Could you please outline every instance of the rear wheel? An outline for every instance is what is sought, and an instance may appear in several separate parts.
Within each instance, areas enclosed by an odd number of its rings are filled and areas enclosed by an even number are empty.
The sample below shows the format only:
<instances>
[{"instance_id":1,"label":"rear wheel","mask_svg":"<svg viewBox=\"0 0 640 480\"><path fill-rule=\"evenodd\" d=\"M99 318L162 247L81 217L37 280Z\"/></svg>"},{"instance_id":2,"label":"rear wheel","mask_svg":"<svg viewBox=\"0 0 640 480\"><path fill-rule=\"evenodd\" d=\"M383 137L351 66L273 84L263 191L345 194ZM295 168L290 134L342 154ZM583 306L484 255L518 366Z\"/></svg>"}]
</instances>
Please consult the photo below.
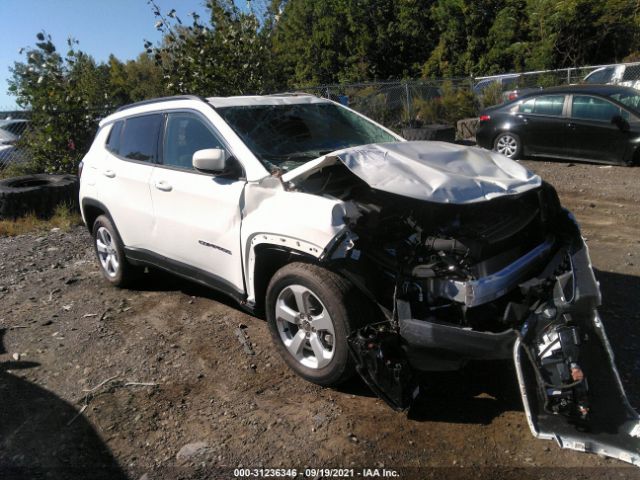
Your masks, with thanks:
<instances>
[{"instance_id":1,"label":"rear wheel","mask_svg":"<svg viewBox=\"0 0 640 480\"><path fill-rule=\"evenodd\" d=\"M522 153L522 143L520 137L514 133L506 132L497 136L494 142L494 150L507 157L514 160L520 158Z\"/></svg>"},{"instance_id":2,"label":"rear wheel","mask_svg":"<svg viewBox=\"0 0 640 480\"><path fill-rule=\"evenodd\" d=\"M135 279L138 273L138 269L127 262L124 253L124 246L118 233L111 221L106 215L101 215L94 221L93 230L94 246L99 263L101 272L106 280L116 287L125 287L130 285Z\"/></svg>"},{"instance_id":3,"label":"rear wheel","mask_svg":"<svg viewBox=\"0 0 640 480\"><path fill-rule=\"evenodd\" d=\"M266 299L266 314L272 337L280 354L290 368L303 378L317 384L327 386L335 386L347 380L355 371L354 363L348 351L347 338L359 323L355 307L359 295L348 281L335 273L315 265L300 263L294 263L281 268L273 277L267 290Z\"/></svg>"}]
</instances>

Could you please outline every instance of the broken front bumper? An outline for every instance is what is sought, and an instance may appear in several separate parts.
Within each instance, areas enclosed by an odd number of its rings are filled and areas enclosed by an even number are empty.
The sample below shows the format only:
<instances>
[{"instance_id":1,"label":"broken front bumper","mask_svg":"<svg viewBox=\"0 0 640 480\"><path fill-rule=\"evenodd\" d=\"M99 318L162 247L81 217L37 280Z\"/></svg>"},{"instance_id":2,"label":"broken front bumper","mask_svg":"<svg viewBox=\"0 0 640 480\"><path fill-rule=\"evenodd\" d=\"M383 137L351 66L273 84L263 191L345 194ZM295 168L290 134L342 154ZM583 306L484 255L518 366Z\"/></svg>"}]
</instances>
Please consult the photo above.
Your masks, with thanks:
<instances>
[{"instance_id":1,"label":"broken front bumper","mask_svg":"<svg viewBox=\"0 0 640 480\"><path fill-rule=\"evenodd\" d=\"M410 406L418 391L417 372L432 370L455 370L469 360L513 359L526 417L531 430L536 438L556 440L561 447L609 456L640 466L640 417L629 404L614 362L613 354L597 310L600 300L599 287L595 279L586 245L580 240L570 255L571 271L558 276L552 298L545 298L518 329L506 330L500 333L482 332L445 323L412 318L410 306L401 300L396 301L395 321L364 327L349 338L349 344L360 374L367 384L394 409L405 410ZM588 380L578 387L588 392L588 401L582 405L580 398L563 394L574 389L571 379L558 382L540 375L557 368L560 362L547 362L553 342L548 341L549 327L558 327L557 332L575 331L580 333L569 347L579 350L580 373L584 372ZM583 417L563 413L567 399L589 413ZM558 338L556 350L562 355L562 342ZM541 335L545 335L548 343L540 345ZM549 408L550 401L555 402L555 409Z\"/></svg>"},{"instance_id":2,"label":"broken front bumper","mask_svg":"<svg viewBox=\"0 0 640 480\"><path fill-rule=\"evenodd\" d=\"M555 440L561 448L593 453L615 458L640 467L640 417L629 403L614 362L614 357L598 312L593 313L593 330L596 334L596 338L590 341L588 357L585 362L584 367L592 380L589 384L591 409L592 413L587 423L580 425L573 424L560 415L551 415L544 411L535 387L535 381L529 365L522 361L523 344L518 338L513 347L513 359L516 369L517 377L526 417L530 430L535 437L541 439Z\"/></svg>"}]
</instances>

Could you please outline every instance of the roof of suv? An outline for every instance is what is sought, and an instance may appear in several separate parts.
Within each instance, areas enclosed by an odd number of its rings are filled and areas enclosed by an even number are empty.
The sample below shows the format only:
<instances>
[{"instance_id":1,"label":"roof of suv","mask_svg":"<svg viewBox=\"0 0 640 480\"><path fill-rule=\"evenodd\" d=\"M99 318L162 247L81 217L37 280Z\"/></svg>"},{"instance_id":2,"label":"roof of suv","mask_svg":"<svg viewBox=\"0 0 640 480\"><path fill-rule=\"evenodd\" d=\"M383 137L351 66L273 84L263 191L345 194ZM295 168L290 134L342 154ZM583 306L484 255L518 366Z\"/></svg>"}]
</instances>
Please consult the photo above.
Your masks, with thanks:
<instances>
[{"instance_id":1,"label":"roof of suv","mask_svg":"<svg viewBox=\"0 0 640 480\"><path fill-rule=\"evenodd\" d=\"M161 109L166 103L178 101L194 101L206 103L215 108L220 108L237 106L268 105L304 104L319 103L331 103L329 100L304 93L284 93L279 94L260 96L245 96L215 97L205 98L193 95L182 95L149 99L122 106L113 113L102 119L99 126L101 126L114 120L128 116L125 112L138 107L152 107L151 110ZM132 112L132 114L140 112L137 109Z\"/></svg>"},{"instance_id":2,"label":"roof of suv","mask_svg":"<svg viewBox=\"0 0 640 480\"><path fill-rule=\"evenodd\" d=\"M292 94L280 94L260 96L242 96L220 97L210 97L206 99L210 104L216 108L239 106L266 105L304 104L317 103L330 103L329 100L308 94L301 93L299 94L296 93Z\"/></svg>"}]
</instances>

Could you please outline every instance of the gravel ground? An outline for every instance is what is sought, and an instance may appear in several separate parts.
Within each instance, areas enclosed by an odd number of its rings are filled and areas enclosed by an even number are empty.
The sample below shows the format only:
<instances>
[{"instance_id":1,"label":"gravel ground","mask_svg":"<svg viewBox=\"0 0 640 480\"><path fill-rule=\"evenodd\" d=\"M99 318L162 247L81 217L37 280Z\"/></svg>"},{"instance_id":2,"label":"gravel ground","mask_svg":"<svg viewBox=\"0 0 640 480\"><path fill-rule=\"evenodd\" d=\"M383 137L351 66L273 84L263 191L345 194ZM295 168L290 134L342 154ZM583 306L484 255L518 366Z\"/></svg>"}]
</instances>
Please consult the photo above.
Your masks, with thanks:
<instances>
[{"instance_id":1,"label":"gravel ground","mask_svg":"<svg viewBox=\"0 0 640 480\"><path fill-rule=\"evenodd\" d=\"M365 468L395 468L403 478L640 478L640 471L618 461L559 449L553 442L535 440L528 431L511 369L507 363L472 365L463 373L435 375L409 414L395 413L368 391L358 378L339 390L322 389L293 376L273 350L265 322L241 312L230 300L193 284L156 272L147 275L139 290L116 290L101 279L86 230L79 226L71 231L0 239L0 478L103 478L116 479L233 478L234 467L313 468L354 468L355 477ZM631 402L640 407L640 348L638 344L640 309L640 168L604 167L594 165L539 162L523 162L556 187L564 204L574 212L587 238L604 297L602 313Z\"/></svg>"}]
</instances>

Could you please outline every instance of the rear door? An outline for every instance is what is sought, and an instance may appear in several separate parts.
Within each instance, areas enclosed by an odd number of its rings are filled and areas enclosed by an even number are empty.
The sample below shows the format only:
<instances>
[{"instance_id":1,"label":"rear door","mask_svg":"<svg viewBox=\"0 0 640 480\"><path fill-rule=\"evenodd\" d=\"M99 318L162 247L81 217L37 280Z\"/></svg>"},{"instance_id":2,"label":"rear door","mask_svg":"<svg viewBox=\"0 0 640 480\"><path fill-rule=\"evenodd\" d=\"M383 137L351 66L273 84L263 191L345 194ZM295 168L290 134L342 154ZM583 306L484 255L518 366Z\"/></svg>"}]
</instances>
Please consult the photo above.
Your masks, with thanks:
<instances>
[{"instance_id":1,"label":"rear door","mask_svg":"<svg viewBox=\"0 0 640 480\"><path fill-rule=\"evenodd\" d=\"M562 94L536 96L525 100L519 106L516 115L521 118L522 124L521 130L522 134L522 139L526 154L551 155L561 156L566 155L565 128L566 120L564 116L566 95Z\"/></svg>"},{"instance_id":2,"label":"rear door","mask_svg":"<svg viewBox=\"0 0 640 480\"><path fill-rule=\"evenodd\" d=\"M221 148L231 154L230 149L222 137L204 116L194 111L174 111L166 114L160 160L151 177L150 183L155 215L155 224L151 235L152 251L174 261L173 268L183 268L185 274L197 279L201 274L206 283L229 293L244 291L240 245L241 198L246 181L241 175L220 177L195 170L192 165L192 154L200 149Z\"/></svg>"},{"instance_id":3,"label":"rear door","mask_svg":"<svg viewBox=\"0 0 640 480\"><path fill-rule=\"evenodd\" d=\"M149 181L158 153L158 145L160 129L162 122L162 114L157 113L136 116L115 122L112 126L106 144L106 159L97 166L97 189L98 197L107 208L126 247L148 248L150 235L153 225L153 212Z\"/></svg>"},{"instance_id":4,"label":"rear door","mask_svg":"<svg viewBox=\"0 0 640 480\"><path fill-rule=\"evenodd\" d=\"M570 106L570 120L568 124L567 139L570 156L590 160L608 162L620 162L624 157L625 151L629 143L631 133L622 131L617 125L611 123L612 117L619 115L628 118L628 113L615 104L599 97L588 95L578 95L574 94L571 99Z\"/></svg>"}]
</instances>

